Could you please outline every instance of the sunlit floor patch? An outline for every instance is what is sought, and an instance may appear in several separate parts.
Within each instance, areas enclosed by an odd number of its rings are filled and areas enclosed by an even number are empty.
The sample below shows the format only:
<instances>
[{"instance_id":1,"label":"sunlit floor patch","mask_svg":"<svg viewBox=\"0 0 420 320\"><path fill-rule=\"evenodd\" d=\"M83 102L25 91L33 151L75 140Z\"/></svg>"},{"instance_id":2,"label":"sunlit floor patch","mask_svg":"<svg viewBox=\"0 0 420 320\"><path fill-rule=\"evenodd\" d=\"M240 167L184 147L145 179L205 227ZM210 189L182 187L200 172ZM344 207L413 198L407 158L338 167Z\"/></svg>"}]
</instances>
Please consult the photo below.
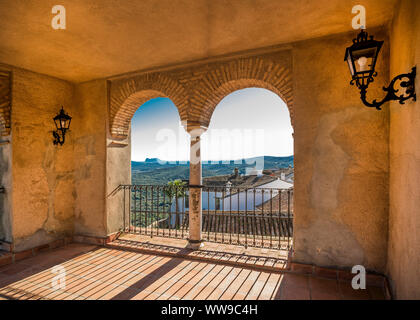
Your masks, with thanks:
<instances>
[{"instance_id":1,"label":"sunlit floor patch","mask_svg":"<svg viewBox=\"0 0 420 320\"><path fill-rule=\"evenodd\" d=\"M72 244L65 247L46 252L11 265L0 268L0 300L15 299L57 299L74 300L99 299L106 300L147 299L177 300L182 299L201 300L210 299L233 300L316 299L384 299L381 288L370 287L366 290L353 290L348 282L318 278L304 275L273 273L208 262L133 252L79 244Z\"/></svg>"}]
</instances>

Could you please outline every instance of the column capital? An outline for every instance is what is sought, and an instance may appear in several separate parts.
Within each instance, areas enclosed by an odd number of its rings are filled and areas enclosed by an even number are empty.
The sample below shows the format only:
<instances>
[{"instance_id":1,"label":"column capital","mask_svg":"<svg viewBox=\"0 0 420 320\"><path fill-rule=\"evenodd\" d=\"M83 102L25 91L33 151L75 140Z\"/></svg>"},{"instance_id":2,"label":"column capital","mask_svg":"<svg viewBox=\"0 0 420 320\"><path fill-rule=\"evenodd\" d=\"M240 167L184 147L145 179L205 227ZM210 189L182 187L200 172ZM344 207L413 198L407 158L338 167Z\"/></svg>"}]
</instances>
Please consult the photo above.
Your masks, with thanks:
<instances>
[{"instance_id":1,"label":"column capital","mask_svg":"<svg viewBox=\"0 0 420 320\"><path fill-rule=\"evenodd\" d=\"M192 136L190 137L200 137L208 128L208 124L197 121L196 121L186 120L188 121L183 121L182 126L183 124L184 129Z\"/></svg>"}]
</instances>

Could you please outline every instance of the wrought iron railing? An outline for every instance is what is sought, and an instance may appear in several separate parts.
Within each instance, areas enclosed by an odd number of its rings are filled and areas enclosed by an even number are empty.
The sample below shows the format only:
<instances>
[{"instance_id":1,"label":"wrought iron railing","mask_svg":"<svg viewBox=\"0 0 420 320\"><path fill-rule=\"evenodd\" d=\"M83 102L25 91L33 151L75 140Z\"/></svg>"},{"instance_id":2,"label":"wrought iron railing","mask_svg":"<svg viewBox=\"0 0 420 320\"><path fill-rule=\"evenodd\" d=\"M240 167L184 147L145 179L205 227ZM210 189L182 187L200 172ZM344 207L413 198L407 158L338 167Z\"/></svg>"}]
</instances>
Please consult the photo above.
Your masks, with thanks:
<instances>
[{"instance_id":1,"label":"wrought iron railing","mask_svg":"<svg viewBox=\"0 0 420 320\"><path fill-rule=\"evenodd\" d=\"M207 241L233 244L256 247L260 247L288 249L291 247L291 242L293 234L293 189L261 188L221 187L204 187L202 195L203 197L202 205L203 209L203 238Z\"/></svg>"},{"instance_id":2,"label":"wrought iron railing","mask_svg":"<svg viewBox=\"0 0 420 320\"><path fill-rule=\"evenodd\" d=\"M130 233L176 238L188 238L188 209L185 205L188 201L188 186L132 185L124 185L119 187L124 191L124 231ZM175 195L177 195L178 202L175 201Z\"/></svg>"},{"instance_id":3,"label":"wrought iron railing","mask_svg":"<svg viewBox=\"0 0 420 320\"><path fill-rule=\"evenodd\" d=\"M291 248L293 235L293 189L202 186L202 236L205 241L247 246L289 250ZM124 193L124 231L130 233L166 237L187 239L189 235L189 186L125 185L120 187Z\"/></svg>"}]
</instances>

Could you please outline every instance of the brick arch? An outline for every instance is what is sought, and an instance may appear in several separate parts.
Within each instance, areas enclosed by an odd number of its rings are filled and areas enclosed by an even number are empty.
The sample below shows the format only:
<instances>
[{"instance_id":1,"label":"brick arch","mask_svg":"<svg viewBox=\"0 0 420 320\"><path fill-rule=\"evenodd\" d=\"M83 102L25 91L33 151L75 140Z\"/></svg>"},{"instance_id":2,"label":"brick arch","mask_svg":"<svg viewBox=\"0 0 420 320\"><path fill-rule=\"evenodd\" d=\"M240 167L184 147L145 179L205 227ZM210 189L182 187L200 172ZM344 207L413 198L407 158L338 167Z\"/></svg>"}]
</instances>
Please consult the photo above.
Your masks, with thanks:
<instances>
[{"instance_id":1,"label":"brick arch","mask_svg":"<svg viewBox=\"0 0 420 320\"><path fill-rule=\"evenodd\" d=\"M140 106L149 100L159 97L165 97L170 98L177 108L180 116L181 120L186 120L187 116L187 106L188 100L186 97L185 89L177 82L161 74L158 73L154 74L147 74L126 80L112 86L110 96L110 110L109 115L110 131L112 138L122 139L127 137L129 133L131 120L134 114Z\"/></svg>"},{"instance_id":2,"label":"brick arch","mask_svg":"<svg viewBox=\"0 0 420 320\"><path fill-rule=\"evenodd\" d=\"M290 69L274 62L272 60L255 57L253 58L239 59L220 66L209 71L203 80L203 87L197 89L192 100L195 104L193 117L198 118L200 123L209 124L211 117L216 107L224 97L237 90L254 87L267 89L277 94L286 104L289 110L292 126L294 117L293 108L293 87Z\"/></svg>"},{"instance_id":3,"label":"brick arch","mask_svg":"<svg viewBox=\"0 0 420 320\"><path fill-rule=\"evenodd\" d=\"M156 97L167 97L171 99L178 109L181 121L204 126L208 126L214 110L220 101L229 94L237 90L252 87L265 88L277 94L286 104L289 110L292 126L294 125L292 69L291 55L289 51L279 51L253 56L233 58L212 62L186 66L168 70L145 73L126 79L110 80L110 100L109 119L111 135L115 138L126 138L129 132L131 117L140 105L149 100Z\"/></svg>"},{"instance_id":4,"label":"brick arch","mask_svg":"<svg viewBox=\"0 0 420 320\"><path fill-rule=\"evenodd\" d=\"M11 71L0 70L0 136L6 136L10 134L11 128Z\"/></svg>"}]
</instances>

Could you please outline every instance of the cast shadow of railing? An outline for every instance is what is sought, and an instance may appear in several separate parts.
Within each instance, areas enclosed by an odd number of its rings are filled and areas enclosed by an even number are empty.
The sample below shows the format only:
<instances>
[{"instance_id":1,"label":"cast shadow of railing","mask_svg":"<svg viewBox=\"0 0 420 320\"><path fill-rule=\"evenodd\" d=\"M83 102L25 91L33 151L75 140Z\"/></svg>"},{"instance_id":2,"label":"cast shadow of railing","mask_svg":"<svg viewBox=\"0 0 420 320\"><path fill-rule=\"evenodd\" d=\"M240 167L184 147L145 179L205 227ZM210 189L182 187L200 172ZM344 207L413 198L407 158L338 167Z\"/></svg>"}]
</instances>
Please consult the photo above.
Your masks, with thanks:
<instances>
[{"instance_id":1,"label":"cast shadow of railing","mask_svg":"<svg viewBox=\"0 0 420 320\"><path fill-rule=\"evenodd\" d=\"M174 257L178 257L186 259L203 261L213 263L233 265L244 267L266 270L272 272L286 270L289 266L289 260L287 256L283 258L265 257L262 255L257 255L246 253L241 253L227 252L227 250L220 251L203 249L195 250L168 245L163 244L159 244L136 240L129 240L119 238L113 242L113 246L119 246L123 249L144 251L151 254L164 255Z\"/></svg>"},{"instance_id":2,"label":"cast shadow of railing","mask_svg":"<svg viewBox=\"0 0 420 320\"><path fill-rule=\"evenodd\" d=\"M68 276L76 269L80 267L78 260L96 252L101 248L88 245L78 244L76 249L68 246L57 248L40 253L37 255L19 261L13 264L7 265L0 268L0 297L8 300L27 299L35 300L44 299L50 299L45 296L54 296L51 292L52 279L58 274L53 272L54 267L60 266L66 264L65 272ZM63 294L64 290L56 290L57 295ZM68 286L72 281L66 281Z\"/></svg>"}]
</instances>

